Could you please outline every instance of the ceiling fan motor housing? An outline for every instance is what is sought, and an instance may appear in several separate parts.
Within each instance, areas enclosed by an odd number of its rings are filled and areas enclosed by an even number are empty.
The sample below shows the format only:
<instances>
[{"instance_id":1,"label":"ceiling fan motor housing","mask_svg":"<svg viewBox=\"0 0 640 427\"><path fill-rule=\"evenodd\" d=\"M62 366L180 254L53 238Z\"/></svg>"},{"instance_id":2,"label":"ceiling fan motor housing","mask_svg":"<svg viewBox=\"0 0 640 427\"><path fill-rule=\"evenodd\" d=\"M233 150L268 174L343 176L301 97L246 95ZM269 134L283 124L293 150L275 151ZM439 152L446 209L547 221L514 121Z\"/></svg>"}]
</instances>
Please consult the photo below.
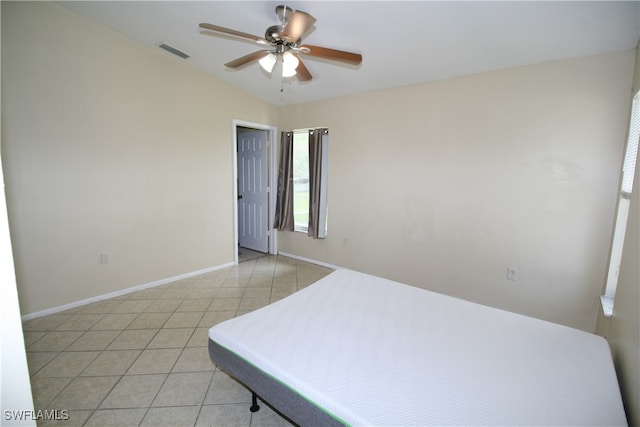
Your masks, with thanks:
<instances>
[{"instance_id":1,"label":"ceiling fan motor housing","mask_svg":"<svg viewBox=\"0 0 640 427\"><path fill-rule=\"evenodd\" d=\"M285 26L275 25L268 28L265 33L265 40L278 49L278 46L282 46L282 51L298 47L301 41L301 38L294 42L287 41L282 39L280 35Z\"/></svg>"}]
</instances>

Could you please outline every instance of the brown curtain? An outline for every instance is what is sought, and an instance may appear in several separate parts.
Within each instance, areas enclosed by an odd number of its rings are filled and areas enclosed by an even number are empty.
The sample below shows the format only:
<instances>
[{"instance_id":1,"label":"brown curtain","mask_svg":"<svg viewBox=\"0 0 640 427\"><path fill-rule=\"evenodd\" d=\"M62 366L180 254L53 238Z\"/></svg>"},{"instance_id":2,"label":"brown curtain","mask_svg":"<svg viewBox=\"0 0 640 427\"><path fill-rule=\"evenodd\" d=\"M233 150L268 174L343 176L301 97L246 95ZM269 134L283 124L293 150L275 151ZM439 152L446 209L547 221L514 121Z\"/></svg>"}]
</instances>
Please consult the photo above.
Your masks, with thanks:
<instances>
[{"instance_id":1,"label":"brown curtain","mask_svg":"<svg viewBox=\"0 0 640 427\"><path fill-rule=\"evenodd\" d=\"M286 231L294 231L293 196L293 132L289 131L281 133L277 194L274 226L277 230Z\"/></svg>"},{"instance_id":2,"label":"brown curtain","mask_svg":"<svg viewBox=\"0 0 640 427\"><path fill-rule=\"evenodd\" d=\"M326 223L322 221L321 202L322 187L321 185L322 179L323 137L329 133L327 128L309 129L309 193L309 213L308 236L315 238L324 238Z\"/></svg>"}]
</instances>

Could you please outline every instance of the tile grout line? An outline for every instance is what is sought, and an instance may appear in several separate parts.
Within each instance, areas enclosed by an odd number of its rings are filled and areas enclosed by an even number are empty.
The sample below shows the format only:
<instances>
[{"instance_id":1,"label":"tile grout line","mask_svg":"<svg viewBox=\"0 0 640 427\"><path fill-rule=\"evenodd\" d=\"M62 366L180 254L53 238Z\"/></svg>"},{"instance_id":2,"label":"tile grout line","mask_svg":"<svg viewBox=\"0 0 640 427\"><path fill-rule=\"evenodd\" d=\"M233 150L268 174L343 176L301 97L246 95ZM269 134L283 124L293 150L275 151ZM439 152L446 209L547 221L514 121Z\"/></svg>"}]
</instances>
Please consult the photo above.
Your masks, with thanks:
<instances>
[{"instance_id":1,"label":"tile grout line","mask_svg":"<svg viewBox=\"0 0 640 427\"><path fill-rule=\"evenodd\" d=\"M98 410L119 409L126 409L124 408L99 408L127 374L131 368L141 357L145 350L151 350L149 346L153 340L163 328L180 305L178 303L171 313L156 331L145 346L144 348L140 349L140 352L116 382L105 395L98 404L89 417L85 421L82 425L86 425L93 416ZM184 350L183 348L169 371L166 375L148 406L138 408L146 410L140 421L139 425L143 422L152 405L169 376L170 371L175 367L175 364ZM128 330L138 330L136 329L129 329L129 326L145 312L141 310L137 315L121 332L118 337ZM148 373L147 375L158 375L155 373ZM129 374L132 375L144 375L146 374ZM106 347L105 348L103 351L108 351ZM159 301L163 299L155 299ZM184 302L184 298L180 301ZM129 351L133 349L125 349Z\"/></svg>"},{"instance_id":2,"label":"tile grout line","mask_svg":"<svg viewBox=\"0 0 640 427\"><path fill-rule=\"evenodd\" d=\"M91 410L91 414L87 417L82 425L86 425L92 418L100 408L100 407L117 386L122 380L125 376L129 369L131 368L144 352L144 349L141 349L138 355L113 385L96 406L95 408ZM126 327L121 330L120 334L109 344L104 348L101 354L103 354L111 344L127 330L129 325L130 325L138 318L141 313L139 313L133 321L129 323ZM160 327L149 341L148 345L158 333L160 329ZM115 308L110 312L112 313L117 308ZM125 350L131 350L130 348Z\"/></svg>"},{"instance_id":3,"label":"tile grout line","mask_svg":"<svg viewBox=\"0 0 640 427\"><path fill-rule=\"evenodd\" d=\"M206 405L207 397L211 391L216 373L221 372L215 364L210 360L213 365L213 370L205 369L203 365L194 365L192 372L189 364L184 365L185 372L174 372L181 358L189 351L199 352L198 348L206 348L206 346L199 346L195 340L189 348L189 343L199 334L198 330L202 328L206 329L211 326L200 326L208 313L213 313L213 319L216 313L230 312L234 318L246 312L258 309L257 305L263 306L271 303L275 294L276 280L279 276L279 270L288 278L290 272L294 274L289 278L295 278L295 287L280 293L286 295L300 290L300 267L305 264L296 260L292 261L276 255L268 258L264 257L248 261L242 266L237 265L221 271L214 275L203 274L201 278L204 282L194 281L200 276L161 286L155 289L163 289L162 293L153 296L142 294L143 290L121 297L114 298L108 311L101 313L88 313L82 312L90 307L90 305L81 309L76 309L54 327L45 331L33 331L44 333L29 345L31 347L52 332L80 332L79 336L72 340L60 351L47 351L46 347L41 348L46 352L56 353L53 357L35 371L34 375L47 367L62 355L77 352L94 352L98 354L88 362L74 377L54 377L63 378L70 381L56 393L50 396L46 396L48 404L55 402L76 379L107 376L118 378L106 392L94 408L81 409L73 410L85 413L81 417L87 416L82 425L89 424L99 411L106 411L124 409L143 410L138 425L142 425L152 412L153 406L172 374L189 374L206 373L211 375L201 396L195 404L183 405L174 405L182 401L169 399L160 408L176 408L185 406L194 407L195 417L193 425L197 424L201 417L208 417L202 410ZM159 375L164 375L148 405L144 405L133 408L104 408L100 407L114 390L120 385L125 377L136 375ZM166 373L143 372L138 374L134 373L129 373L134 365L138 362L145 351L178 349L176 357ZM126 351L135 351L140 351L124 369L118 370L121 374L111 375L101 374L98 364L94 375L83 375L100 357L111 352ZM146 330L149 329L156 330L149 337L145 345L141 348L121 348L109 349L109 347L127 331ZM77 349L69 350L72 346L92 331L101 332L113 331L118 332L110 340L99 349L84 349L79 345ZM124 327L115 329L92 329L108 316L116 314L134 315ZM229 284L228 288L237 288L238 302L233 311L225 310L222 301L226 299L219 295L224 286L226 280L237 282ZM70 326L74 324L70 319L78 318L78 324L83 324L80 320L82 315L91 315L100 314L99 318L86 329L73 329L66 331L58 331L57 328L69 321ZM261 295L267 294L263 291L256 292L253 298L248 292L249 286L252 279L259 281L267 279L269 284L269 292L265 302L248 301L252 299L262 299ZM169 311L145 311L155 301L166 301L176 301ZM183 329L188 327L180 325L181 320L186 324L190 323L195 326L188 326L191 331L181 344L174 347L177 343L182 342L184 335L179 332L172 336L169 332L174 329ZM196 303L186 306L187 302L203 298L195 295L209 294L202 289L212 292L206 298L211 300L206 307L202 307ZM162 294L166 291L175 289L189 290L178 298L162 298ZM139 320L146 315L154 313L168 315L165 319L155 324L152 317L144 321ZM161 346L150 348L154 340L162 335L161 331L168 331L164 339L168 339L166 346L158 341ZM254 418L254 414L249 414L248 422L250 427L258 423L258 418ZM174 316L179 313L199 313L199 315L188 315L180 319ZM230 403L214 403L210 406L237 405L241 402ZM220 303L218 310L210 310L217 299ZM88 339L82 346L90 347L96 344ZM177 319L174 327L166 327L172 318ZM153 325L153 329L146 327L142 328L134 327L138 320L141 326ZM129 312L116 313L117 309L125 310L125 304ZM315 275L315 272L311 271L306 273L305 277ZM132 309L143 304L144 308L137 310ZM232 292L228 292L229 298L235 299ZM193 357L197 353L191 353L188 357ZM174 337L181 341L172 341ZM141 301L149 301L146 305ZM108 372L108 366L103 372ZM221 318L228 317L223 314ZM179 292L174 296L180 296ZM25 325L37 320L35 319ZM199 395L193 393L194 397ZM256 287L261 288L262 284ZM114 303L119 300L119 304ZM105 304L105 308L110 306ZM197 316L197 321L193 321ZM105 326L109 324L105 321ZM187 358L184 363L188 363ZM171 294L167 293L167 297Z\"/></svg>"}]
</instances>

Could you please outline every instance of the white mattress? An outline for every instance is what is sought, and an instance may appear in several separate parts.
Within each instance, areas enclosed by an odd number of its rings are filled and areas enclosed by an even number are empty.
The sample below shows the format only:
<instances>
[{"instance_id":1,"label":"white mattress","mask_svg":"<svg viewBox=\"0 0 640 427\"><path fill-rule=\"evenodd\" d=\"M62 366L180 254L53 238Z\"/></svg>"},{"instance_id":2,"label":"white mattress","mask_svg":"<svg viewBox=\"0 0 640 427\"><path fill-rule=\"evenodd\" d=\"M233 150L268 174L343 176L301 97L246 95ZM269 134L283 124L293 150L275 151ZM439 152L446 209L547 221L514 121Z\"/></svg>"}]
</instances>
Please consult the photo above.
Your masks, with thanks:
<instances>
[{"instance_id":1,"label":"white mattress","mask_svg":"<svg viewBox=\"0 0 640 427\"><path fill-rule=\"evenodd\" d=\"M266 307L210 328L209 337L346 424L387 426L398 425L627 425L608 343L601 337L570 328L449 297L373 276L344 269L336 271L307 288Z\"/></svg>"}]
</instances>

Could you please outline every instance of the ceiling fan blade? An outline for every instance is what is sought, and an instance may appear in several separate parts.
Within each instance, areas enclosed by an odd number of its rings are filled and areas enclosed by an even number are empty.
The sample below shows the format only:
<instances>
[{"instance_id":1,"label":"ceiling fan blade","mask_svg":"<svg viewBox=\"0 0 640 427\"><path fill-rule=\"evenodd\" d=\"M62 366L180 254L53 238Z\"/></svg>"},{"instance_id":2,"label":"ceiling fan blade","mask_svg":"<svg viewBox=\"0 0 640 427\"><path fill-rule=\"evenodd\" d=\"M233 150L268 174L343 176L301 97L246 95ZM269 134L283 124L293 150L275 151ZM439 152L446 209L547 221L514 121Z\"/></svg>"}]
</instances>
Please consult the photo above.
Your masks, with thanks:
<instances>
[{"instance_id":1,"label":"ceiling fan blade","mask_svg":"<svg viewBox=\"0 0 640 427\"><path fill-rule=\"evenodd\" d=\"M322 58L346 63L354 65L359 65L362 61L362 55L354 53L311 45L304 45L300 47L300 52L307 55Z\"/></svg>"},{"instance_id":2,"label":"ceiling fan blade","mask_svg":"<svg viewBox=\"0 0 640 427\"><path fill-rule=\"evenodd\" d=\"M280 34L280 38L288 42L294 43L299 40L304 33L316 22L316 19L311 15L305 12L299 11L295 11L289 20L284 29Z\"/></svg>"},{"instance_id":3,"label":"ceiling fan blade","mask_svg":"<svg viewBox=\"0 0 640 427\"><path fill-rule=\"evenodd\" d=\"M233 68L238 68L250 63L261 59L265 56L270 53L268 50L260 50L236 59L225 64L226 67Z\"/></svg>"},{"instance_id":4,"label":"ceiling fan blade","mask_svg":"<svg viewBox=\"0 0 640 427\"><path fill-rule=\"evenodd\" d=\"M294 55L298 58L299 62L299 63L296 69L296 76L299 81L308 81L312 79L312 75L311 74L303 62L302 58L298 55Z\"/></svg>"},{"instance_id":5,"label":"ceiling fan blade","mask_svg":"<svg viewBox=\"0 0 640 427\"><path fill-rule=\"evenodd\" d=\"M223 27L207 23L199 23L200 28L201 28L217 32L242 38L263 44L267 44L266 40L260 37L254 35Z\"/></svg>"}]
</instances>

